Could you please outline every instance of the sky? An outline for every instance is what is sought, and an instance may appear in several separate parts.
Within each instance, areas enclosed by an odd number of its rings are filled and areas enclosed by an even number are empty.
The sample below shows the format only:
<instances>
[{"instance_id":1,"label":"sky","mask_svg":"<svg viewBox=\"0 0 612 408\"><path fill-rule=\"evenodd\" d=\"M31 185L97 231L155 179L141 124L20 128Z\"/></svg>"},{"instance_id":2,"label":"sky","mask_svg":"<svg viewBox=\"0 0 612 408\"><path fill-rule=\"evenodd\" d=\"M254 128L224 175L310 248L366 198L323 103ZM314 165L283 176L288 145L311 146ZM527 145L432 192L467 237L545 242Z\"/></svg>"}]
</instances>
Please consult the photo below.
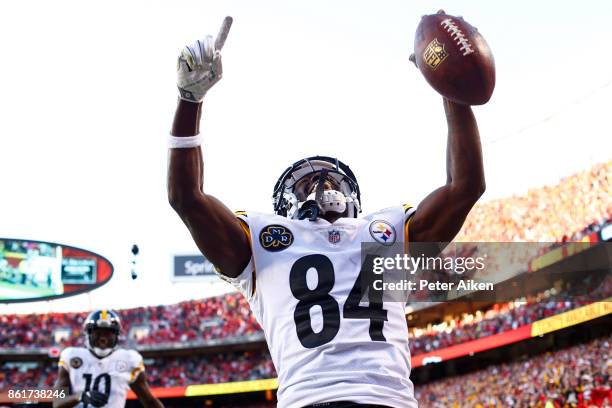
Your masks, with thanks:
<instances>
[{"instance_id":1,"label":"sky","mask_svg":"<svg viewBox=\"0 0 612 408\"><path fill-rule=\"evenodd\" d=\"M0 236L57 242L90 250L108 257L116 268L110 283L92 293L49 302L0 305L0 313L84 310L102 307L118 308L167 303L215 295L231 288L218 281L196 284L170 284L172 255L197 252L185 226L168 204L166 194L167 138L176 104L175 63L182 46L208 34L216 34L225 15L235 18L223 51L224 77L206 96L201 131L204 138L205 191L218 197L231 209L271 212L271 190L280 173L297 159L316 154L336 156L351 166L360 182L364 213L406 202L415 204L445 181L446 127L441 99L408 60L420 17L442 8L452 15L461 15L484 35L495 56L497 85L490 103L474 108L482 139L487 187L483 200L523 193L529 188L557 182L560 178L611 158L612 142L609 122L612 81L609 19L612 3L604 0L565 4L551 1L488 2L484 1L273 1L111 1L102 2L24 0L0 4L0 31L3 59L0 74L0 170L3 174L0 213ZM139 279L130 279L130 247L139 244Z\"/></svg>"}]
</instances>

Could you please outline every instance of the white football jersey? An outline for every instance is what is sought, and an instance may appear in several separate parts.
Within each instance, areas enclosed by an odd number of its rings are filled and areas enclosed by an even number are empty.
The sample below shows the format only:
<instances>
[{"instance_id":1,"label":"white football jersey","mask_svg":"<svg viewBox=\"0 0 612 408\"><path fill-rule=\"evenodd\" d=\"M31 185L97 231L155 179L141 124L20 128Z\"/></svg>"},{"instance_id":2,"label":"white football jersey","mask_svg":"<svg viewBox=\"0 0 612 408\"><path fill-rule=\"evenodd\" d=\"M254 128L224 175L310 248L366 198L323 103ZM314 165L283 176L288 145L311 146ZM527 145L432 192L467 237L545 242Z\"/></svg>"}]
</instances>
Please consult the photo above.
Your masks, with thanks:
<instances>
[{"instance_id":1,"label":"white football jersey","mask_svg":"<svg viewBox=\"0 0 612 408\"><path fill-rule=\"evenodd\" d=\"M139 374L144 371L143 358L137 351L119 348L106 357L100 358L93 355L86 347L68 347L61 352L59 365L68 371L70 377L71 393L78 393L88 390L95 390L109 395L108 403L104 407L113 408L124 407L128 390L131 383L135 381ZM77 407L87 408L81 402Z\"/></svg>"},{"instance_id":2,"label":"white football jersey","mask_svg":"<svg viewBox=\"0 0 612 408\"><path fill-rule=\"evenodd\" d=\"M355 287L361 287L357 282L361 272L361 244L377 242L386 245L394 243L405 244L406 223L415 210L408 206L397 206L360 218L341 218L332 224L322 218L315 221L289 219L282 216L240 212L236 215L248 225L253 256L247 268L235 279L225 278L240 290L248 300L254 315L263 328L279 380L278 408L300 408L308 404L338 401L349 401L366 404L376 404L400 408L417 407L410 378L410 357L404 302L384 302L379 308L370 308L367 301L362 303L353 296L347 301ZM386 310L386 320L379 317Z\"/></svg>"}]
</instances>

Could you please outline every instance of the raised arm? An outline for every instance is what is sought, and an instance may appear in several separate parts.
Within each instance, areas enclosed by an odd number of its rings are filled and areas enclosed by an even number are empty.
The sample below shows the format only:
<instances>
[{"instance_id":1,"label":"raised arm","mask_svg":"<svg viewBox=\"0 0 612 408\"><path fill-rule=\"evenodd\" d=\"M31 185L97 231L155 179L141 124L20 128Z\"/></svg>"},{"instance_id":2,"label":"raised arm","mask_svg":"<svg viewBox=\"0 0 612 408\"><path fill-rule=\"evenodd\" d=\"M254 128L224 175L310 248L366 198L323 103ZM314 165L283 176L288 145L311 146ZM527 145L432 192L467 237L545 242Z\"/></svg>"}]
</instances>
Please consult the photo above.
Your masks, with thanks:
<instances>
[{"instance_id":1,"label":"raised arm","mask_svg":"<svg viewBox=\"0 0 612 408\"><path fill-rule=\"evenodd\" d=\"M198 134L204 95L221 77L222 72L220 52L231 24L231 18L226 18L220 33L214 44L211 37L184 48L178 63L178 82L181 98L178 103L171 132L173 145L181 147L170 148L167 185L169 202L188 228L197 246L202 252L218 269L223 274L229 277L237 277L247 265L251 256L249 241L241 225L241 221L224 205L216 198L204 192L202 151L198 140L190 141Z\"/></svg>"},{"instance_id":2,"label":"raised arm","mask_svg":"<svg viewBox=\"0 0 612 408\"><path fill-rule=\"evenodd\" d=\"M480 140L477 124L470 106L457 104L444 98L444 106L448 127L447 156L447 177L446 184L433 191L420 203L411 221L409 231L411 242L451 242L461 228L466 217L473 206L485 191L485 181Z\"/></svg>"}]
</instances>

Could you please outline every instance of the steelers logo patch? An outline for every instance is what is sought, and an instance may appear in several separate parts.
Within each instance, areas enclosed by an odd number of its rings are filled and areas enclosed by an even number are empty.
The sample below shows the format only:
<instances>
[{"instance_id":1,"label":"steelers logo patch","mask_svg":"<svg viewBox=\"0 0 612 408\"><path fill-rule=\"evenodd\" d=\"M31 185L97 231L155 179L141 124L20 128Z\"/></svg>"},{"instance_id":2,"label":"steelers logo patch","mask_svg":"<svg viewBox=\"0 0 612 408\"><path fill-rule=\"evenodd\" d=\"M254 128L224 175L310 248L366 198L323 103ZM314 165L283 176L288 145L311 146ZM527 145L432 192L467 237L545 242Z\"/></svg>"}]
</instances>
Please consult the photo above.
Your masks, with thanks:
<instances>
[{"instance_id":1,"label":"steelers logo patch","mask_svg":"<svg viewBox=\"0 0 612 408\"><path fill-rule=\"evenodd\" d=\"M376 220L371 222L369 229L370 234L375 241L384 245L392 245L396 240L396 232L393 226L389 222L381 220Z\"/></svg>"},{"instance_id":2,"label":"steelers logo patch","mask_svg":"<svg viewBox=\"0 0 612 408\"><path fill-rule=\"evenodd\" d=\"M128 370L128 366L127 362L123 361L117 361L116 366L116 370L119 372L127 372Z\"/></svg>"},{"instance_id":3,"label":"steelers logo patch","mask_svg":"<svg viewBox=\"0 0 612 408\"><path fill-rule=\"evenodd\" d=\"M293 242L293 234L289 229L281 225L268 225L262 229L259 235L259 240L262 247L267 250L273 252L281 251L289 247Z\"/></svg>"},{"instance_id":4,"label":"steelers logo patch","mask_svg":"<svg viewBox=\"0 0 612 408\"><path fill-rule=\"evenodd\" d=\"M82 359L78 357L75 357L70 360L70 366L75 369L77 369L82 366L83 361L82 360Z\"/></svg>"}]
</instances>

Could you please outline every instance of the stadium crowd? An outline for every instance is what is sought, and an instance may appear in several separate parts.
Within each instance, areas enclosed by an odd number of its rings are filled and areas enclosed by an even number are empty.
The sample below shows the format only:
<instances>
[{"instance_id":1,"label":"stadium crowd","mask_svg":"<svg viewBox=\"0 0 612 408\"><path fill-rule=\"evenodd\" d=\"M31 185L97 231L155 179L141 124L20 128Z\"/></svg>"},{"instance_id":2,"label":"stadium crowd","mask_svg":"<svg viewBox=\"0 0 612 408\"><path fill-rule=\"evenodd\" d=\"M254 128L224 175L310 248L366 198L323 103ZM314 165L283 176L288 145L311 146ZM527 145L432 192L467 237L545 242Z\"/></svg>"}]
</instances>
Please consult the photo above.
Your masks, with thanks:
<instances>
[{"instance_id":1,"label":"stadium crowd","mask_svg":"<svg viewBox=\"0 0 612 408\"><path fill-rule=\"evenodd\" d=\"M57 370L57 366L50 361L46 362L29 362L8 362L0 363L0 390L6 390L12 386L19 385L25 387L34 387L41 386L46 384L45 380L51 375L55 378Z\"/></svg>"},{"instance_id":2,"label":"stadium crowd","mask_svg":"<svg viewBox=\"0 0 612 408\"><path fill-rule=\"evenodd\" d=\"M559 301L549 292L525 300L496 304L488 310L464 315L443 323L430 325L425 328L410 328L409 332L411 355L417 355L483 337L515 329L521 326L589 303L593 300L607 298L612 294L612 279L608 279L591 293L563 301ZM183 386L191 384L227 382L276 377L275 370L268 352L254 351L183 357L163 357L145 360L152 384L156 386ZM56 377L56 367L50 360L46 362L6 363L0 367L0 389L11 384L21 384L35 386L52 386Z\"/></svg>"},{"instance_id":3,"label":"stadium crowd","mask_svg":"<svg viewBox=\"0 0 612 408\"><path fill-rule=\"evenodd\" d=\"M276 377L276 372L270 356L268 352L255 351L253 352L231 353L217 354L212 356L164 358L159 358L147 363L147 369L151 377L150 383L154 386L182 386L201 383L219 383L263 379Z\"/></svg>"},{"instance_id":4,"label":"stadium crowd","mask_svg":"<svg viewBox=\"0 0 612 408\"><path fill-rule=\"evenodd\" d=\"M604 220L609 220L612 216L612 161L595 165L589 169L564 178L557 184L530 189L525 195L515 196L479 203L472 209L455 241L470 242L546 242L571 241L581 238L585 232L591 231Z\"/></svg>"},{"instance_id":5,"label":"stadium crowd","mask_svg":"<svg viewBox=\"0 0 612 408\"><path fill-rule=\"evenodd\" d=\"M501 246L490 244L471 244L479 247L479 251L473 256L489 255L485 270L479 272L479 276L487 280L496 281L507 279L526 270L530 260L568 241L579 241L590 234L596 233L612 221L612 161L595 165L588 170L577 173L563 179L557 184L531 189L525 194L476 204L467 218L461 230L454 241L468 243L512 243Z\"/></svg>"},{"instance_id":6,"label":"stadium crowd","mask_svg":"<svg viewBox=\"0 0 612 408\"><path fill-rule=\"evenodd\" d=\"M243 298L235 293L224 296L166 306L119 310L129 337L125 343L129 346L148 344L167 345L176 348L178 343L193 342L236 337L261 332ZM489 310L455 316L443 322L422 327L409 327L410 348L413 356L464 342L515 329L521 326L592 302L610 297L612 293L612 280L608 279L588 295L570 297L561 301L547 293L510 302L494 304ZM10 349L19 346L39 347L81 345L83 340L81 324L86 314L67 313L42 315L0 315L0 348ZM58 329L68 331L70 335L57 338L53 332ZM146 331L133 331L128 329L146 325Z\"/></svg>"},{"instance_id":7,"label":"stadium crowd","mask_svg":"<svg viewBox=\"0 0 612 408\"><path fill-rule=\"evenodd\" d=\"M456 376L420 386L415 387L415 394L420 406L436 408L441 407L473 407L486 408L509 407L535 407L550 408L573 407L579 408L612 406L612 335L591 342L517 361L511 363L491 366L485 369L460 376Z\"/></svg>"},{"instance_id":8,"label":"stadium crowd","mask_svg":"<svg viewBox=\"0 0 612 408\"><path fill-rule=\"evenodd\" d=\"M171 344L237 337L260 332L260 328L250 311L246 302L242 296L236 293L231 293L227 295L183 302L171 305L155 306L118 310L126 329L134 328L139 330L127 331L129 345L148 344ZM28 348L57 346L62 347L81 344L82 338L82 325L87 313L50 313L46 314L12 315L0 315L0 348L11 349L18 347Z\"/></svg>"},{"instance_id":9,"label":"stadium crowd","mask_svg":"<svg viewBox=\"0 0 612 408\"><path fill-rule=\"evenodd\" d=\"M538 407L546 408L569 407L583 408L612 406L612 334L592 342L499 365L494 365L472 373L417 386L414 391L422 407L465 407L496 408L502 406ZM155 387L185 386L191 384L214 383L272 378L277 377L268 353L263 351L253 351L184 357L163 357L145 360L149 382ZM4 363L0 370L0 390L16 384L23 386L50 386L55 382L57 367L49 360L46 364L30 362L24 363Z\"/></svg>"},{"instance_id":10,"label":"stadium crowd","mask_svg":"<svg viewBox=\"0 0 612 408\"><path fill-rule=\"evenodd\" d=\"M607 276L595 289L586 294L580 295L567 295L550 291L526 298L522 298L515 301L495 304L489 309L472 313L465 313L460 316L455 316L443 322L435 324L430 324L426 327L409 327L410 349L413 356L515 329L533 322L583 306L592 302L610 298L612 294L612 276Z\"/></svg>"}]
</instances>

